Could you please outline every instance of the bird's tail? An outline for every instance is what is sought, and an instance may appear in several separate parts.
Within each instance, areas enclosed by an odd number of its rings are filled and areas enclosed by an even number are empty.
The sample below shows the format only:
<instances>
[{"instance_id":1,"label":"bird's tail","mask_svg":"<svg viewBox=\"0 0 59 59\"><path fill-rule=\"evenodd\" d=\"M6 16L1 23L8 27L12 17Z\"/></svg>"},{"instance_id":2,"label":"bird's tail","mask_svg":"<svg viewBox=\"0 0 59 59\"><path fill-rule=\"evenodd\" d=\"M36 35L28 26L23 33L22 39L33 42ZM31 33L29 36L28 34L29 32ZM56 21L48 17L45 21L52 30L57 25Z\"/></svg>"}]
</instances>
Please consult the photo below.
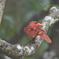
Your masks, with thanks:
<instances>
[{"instance_id":1,"label":"bird's tail","mask_svg":"<svg viewBox=\"0 0 59 59\"><path fill-rule=\"evenodd\" d=\"M41 34L40 37L45 40L49 43L52 43L51 39L44 33L45 34Z\"/></svg>"}]
</instances>

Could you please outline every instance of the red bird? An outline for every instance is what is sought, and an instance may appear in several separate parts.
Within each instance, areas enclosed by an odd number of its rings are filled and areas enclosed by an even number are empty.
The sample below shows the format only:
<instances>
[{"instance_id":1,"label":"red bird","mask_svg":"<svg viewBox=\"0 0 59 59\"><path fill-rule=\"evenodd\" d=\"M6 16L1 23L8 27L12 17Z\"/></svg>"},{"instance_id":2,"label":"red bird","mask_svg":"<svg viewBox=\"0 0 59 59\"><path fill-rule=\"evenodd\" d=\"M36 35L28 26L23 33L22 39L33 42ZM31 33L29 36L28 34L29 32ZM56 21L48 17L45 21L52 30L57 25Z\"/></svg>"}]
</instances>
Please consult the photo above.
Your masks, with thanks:
<instances>
[{"instance_id":1,"label":"red bird","mask_svg":"<svg viewBox=\"0 0 59 59\"><path fill-rule=\"evenodd\" d=\"M28 26L24 28L24 32L26 32L26 33L29 37L34 38L38 35L40 35L41 38L45 40L49 43L52 43L51 39L47 36L43 29L38 28L38 26L45 26L41 24L36 21L31 21Z\"/></svg>"}]
</instances>

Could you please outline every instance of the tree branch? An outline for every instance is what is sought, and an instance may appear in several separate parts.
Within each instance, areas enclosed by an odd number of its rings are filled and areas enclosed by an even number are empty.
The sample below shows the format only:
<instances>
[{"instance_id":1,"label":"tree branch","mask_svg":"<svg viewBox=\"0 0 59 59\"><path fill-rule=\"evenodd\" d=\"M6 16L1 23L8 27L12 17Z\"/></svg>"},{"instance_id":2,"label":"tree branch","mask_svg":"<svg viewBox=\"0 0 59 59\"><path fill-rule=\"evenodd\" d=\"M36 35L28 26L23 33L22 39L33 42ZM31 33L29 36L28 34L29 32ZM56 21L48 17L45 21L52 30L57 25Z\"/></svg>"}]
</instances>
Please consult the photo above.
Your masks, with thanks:
<instances>
[{"instance_id":1,"label":"tree branch","mask_svg":"<svg viewBox=\"0 0 59 59\"><path fill-rule=\"evenodd\" d=\"M0 23L1 23L3 12L5 5L5 1L7 0L0 0Z\"/></svg>"},{"instance_id":2,"label":"tree branch","mask_svg":"<svg viewBox=\"0 0 59 59\"><path fill-rule=\"evenodd\" d=\"M5 41L0 39L0 53L3 54L4 54L12 58L16 59L20 59L21 58L30 56L34 54L36 50L37 47L39 47L43 40L43 39L40 38L40 36L37 36L34 41L35 42L29 42L29 45L24 46L18 45L20 44L13 45L9 43L8 43ZM50 25L54 23L58 20L59 20L58 17L59 19L59 9L55 8L57 7L52 7L50 10L50 14L43 19L42 24L45 25L45 26L41 28L47 32L48 29Z\"/></svg>"}]
</instances>

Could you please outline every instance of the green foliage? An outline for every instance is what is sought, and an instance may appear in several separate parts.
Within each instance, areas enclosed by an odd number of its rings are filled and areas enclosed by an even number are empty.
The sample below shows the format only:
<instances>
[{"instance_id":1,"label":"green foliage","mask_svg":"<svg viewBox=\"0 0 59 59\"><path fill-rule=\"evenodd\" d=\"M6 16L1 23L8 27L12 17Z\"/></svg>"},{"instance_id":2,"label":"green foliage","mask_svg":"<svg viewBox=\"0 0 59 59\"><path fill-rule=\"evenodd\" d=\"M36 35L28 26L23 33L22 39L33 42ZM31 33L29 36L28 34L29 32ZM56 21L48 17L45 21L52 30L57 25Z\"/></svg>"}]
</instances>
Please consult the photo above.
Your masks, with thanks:
<instances>
[{"instance_id":1,"label":"green foliage","mask_svg":"<svg viewBox=\"0 0 59 59\"><path fill-rule=\"evenodd\" d=\"M5 37L13 35L17 29L16 28L16 24L14 20L9 16L5 15L4 18L3 22L2 20L2 25L0 27L0 38L5 38Z\"/></svg>"},{"instance_id":2,"label":"green foliage","mask_svg":"<svg viewBox=\"0 0 59 59\"><path fill-rule=\"evenodd\" d=\"M5 38L9 36L11 36L17 32L18 29L19 31L22 27L24 23L25 22L29 20L35 13L39 12L39 10L44 9L47 5L48 3L48 6L50 1L48 0L43 0L45 1L41 0L20 0L10 1L11 0L7 1L7 3L5 8L4 17L3 15L2 25L0 27L0 38Z\"/></svg>"}]
</instances>

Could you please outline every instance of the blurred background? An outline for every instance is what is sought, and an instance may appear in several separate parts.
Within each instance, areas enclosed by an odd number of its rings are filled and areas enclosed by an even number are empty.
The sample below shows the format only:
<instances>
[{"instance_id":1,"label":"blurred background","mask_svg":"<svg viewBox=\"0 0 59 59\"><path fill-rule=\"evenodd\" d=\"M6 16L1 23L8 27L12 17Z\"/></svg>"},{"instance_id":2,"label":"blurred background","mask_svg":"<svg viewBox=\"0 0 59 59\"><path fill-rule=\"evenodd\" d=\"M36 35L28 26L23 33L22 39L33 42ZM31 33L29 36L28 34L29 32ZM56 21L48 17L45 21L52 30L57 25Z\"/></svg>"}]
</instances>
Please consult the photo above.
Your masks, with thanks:
<instances>
[{"instance_id":1,"label":"blurred background","mask_svg":"<svg viewBox=\"0 0 59 59\"><path fill-rule=\"evenodd\" d=\"M57 6L55 7L59 8L59 0L6 0L6 3L3 16L2 23L0 26L0 38L2 38L2 39L7 41L8 42L12 44L17 44L18 43L22 45L24 45L30 38L23 32L23 28L27 26L27 24L31 21L36 21L41 22L44 17L49 14L49 9L53 6ZM52 26L50 26L50 27L47 34L48 34L51 39L53 42L52 44L49 44L45 41L43 41L43 42L39 48L38 47L34 55L30 57L24 58L27 59L58 59L59 55L59 21L55 22L57 23L52 24ZM9 59L5 57L6 56L0 55L0 59Z\"/></svg>"}]
</instances>

